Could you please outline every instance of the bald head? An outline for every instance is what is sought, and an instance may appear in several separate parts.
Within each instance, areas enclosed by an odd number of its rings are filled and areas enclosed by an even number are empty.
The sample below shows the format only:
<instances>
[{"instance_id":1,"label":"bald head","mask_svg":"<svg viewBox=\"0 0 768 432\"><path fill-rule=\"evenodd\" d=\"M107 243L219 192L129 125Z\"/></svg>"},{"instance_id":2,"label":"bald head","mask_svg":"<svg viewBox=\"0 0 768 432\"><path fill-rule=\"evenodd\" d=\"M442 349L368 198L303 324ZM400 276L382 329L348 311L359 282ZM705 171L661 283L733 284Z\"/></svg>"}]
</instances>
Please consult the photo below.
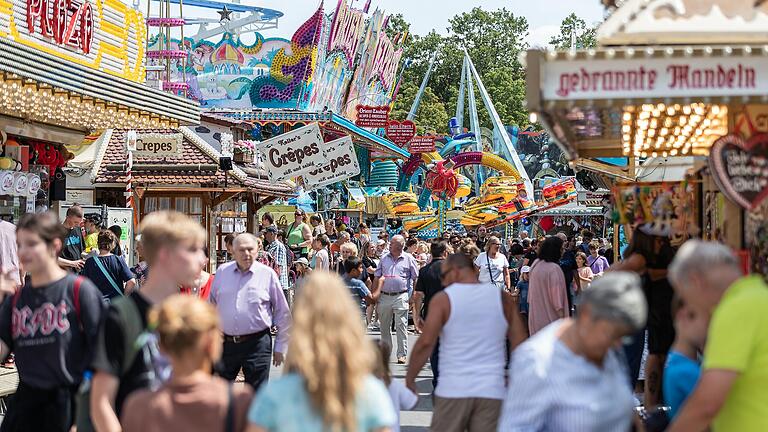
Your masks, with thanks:
<instances>
[{"instance_id":1,"label":"bald head","mask_svg":"<svg viewBox=\"0 0 768 432\"><path fill-rule=\"evenodd\" d=\"M389 251L392 256L397 257L403 252L405 244L405 238L400 235L396 235L392 237L389 243Z\"/></svg>"},{"instance_id":2,"label":"bald head","mask_svg":"<svg viewBox=\"0 0 768 432\"><path fill-rule=\"evenodd\" d=\"M242 233L237 235L233 241L233 248L237 249L241 245L246 243L250 243L256 245L258 241L256 236L250 233Z\"/></svg>"}]
</instances>

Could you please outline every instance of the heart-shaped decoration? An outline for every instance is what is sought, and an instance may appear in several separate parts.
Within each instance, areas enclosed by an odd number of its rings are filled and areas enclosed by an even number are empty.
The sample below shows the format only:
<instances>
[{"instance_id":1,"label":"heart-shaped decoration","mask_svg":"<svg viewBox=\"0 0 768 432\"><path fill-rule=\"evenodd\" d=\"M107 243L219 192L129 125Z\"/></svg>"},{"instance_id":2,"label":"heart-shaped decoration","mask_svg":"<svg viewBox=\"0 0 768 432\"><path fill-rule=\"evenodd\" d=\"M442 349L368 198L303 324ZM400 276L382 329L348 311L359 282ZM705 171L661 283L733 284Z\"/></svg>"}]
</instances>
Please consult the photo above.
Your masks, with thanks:
<instances>
[{"instance_id":1,"label":"heart-shaped decoration","mask_svg":"<svg viewBox=\"0 0 768 432\"><path fill-rule=\"evenodd\" d=\"M718 139L711 148L709 162L711 170L715 173L714 177L720 189L731 200L742 207L749 210L756 208L768 195L768 134L756 134L746 141L736 134L729 134Z\"/></svg>"},{"instance_id":2,"label":"heart-shaped decoration","mask_svg":"<svg viewBox=\"0 0 768 432\"><path fill-rule=\"evenodd\" d=\"M396 120L389 120L386 125L385 130L387 138L396 144L402 147L412 139L416 134L416 126L413 121L407 120L401 122Z\"/></svg>"}]
</instances>

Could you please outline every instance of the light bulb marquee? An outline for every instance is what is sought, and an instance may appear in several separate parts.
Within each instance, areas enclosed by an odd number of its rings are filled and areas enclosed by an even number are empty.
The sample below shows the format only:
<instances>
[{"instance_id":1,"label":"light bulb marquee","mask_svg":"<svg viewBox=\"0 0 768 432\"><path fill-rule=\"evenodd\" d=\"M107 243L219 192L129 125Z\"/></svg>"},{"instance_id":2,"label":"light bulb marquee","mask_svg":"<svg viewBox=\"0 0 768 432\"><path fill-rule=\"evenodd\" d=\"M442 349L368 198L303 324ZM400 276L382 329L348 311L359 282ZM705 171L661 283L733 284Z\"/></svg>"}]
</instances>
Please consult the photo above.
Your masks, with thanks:
<instances>
[{"instance_id":1,"label":"light bulb marquee","mask_svg":"<svg viewBox=\"0 0 768 432\"><path fill-rule=\"evenodd\" d=\"M647 157L692 155L707 155L714 141L728 132L727 123L728 107L724 105L697 103L684 105L660 103L626 107L622 117L622 148L624 156Z\"/></svg>"},{"instance_id":2,"label":"light bulb marquee","mask_svg":"<svg viewBox=\"0 0 768 432\"><path fill-rule=\"evenodd\" d=\"M75 130L88 131L110 128L127 128L144 129L159 128L164 129L178 126L178 120L163 117L105 101L88 97L7 73L0 73L0 114L40 123L50 124Z\"/></svg>"}]
</instances>

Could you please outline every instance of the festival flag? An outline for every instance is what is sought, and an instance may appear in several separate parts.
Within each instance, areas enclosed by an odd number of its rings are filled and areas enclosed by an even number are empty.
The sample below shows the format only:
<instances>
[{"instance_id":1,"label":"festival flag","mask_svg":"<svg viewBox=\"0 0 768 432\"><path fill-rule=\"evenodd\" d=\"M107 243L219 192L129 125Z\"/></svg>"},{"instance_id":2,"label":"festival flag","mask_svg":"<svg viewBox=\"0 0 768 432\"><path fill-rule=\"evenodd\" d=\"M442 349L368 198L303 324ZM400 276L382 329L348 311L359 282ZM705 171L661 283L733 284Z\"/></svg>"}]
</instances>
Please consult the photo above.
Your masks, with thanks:
<instances>
[{"instance_id":1,"label":"festival flag","mask_svg":"<svg viewBox=\"0 0 768 432\"><path fill-rule=\"evenodd\" d=\"M371 0L367 0L364 7L363 6L363 11L364 13L368 13L371 2Z\"/></svg>"}]
</instances>

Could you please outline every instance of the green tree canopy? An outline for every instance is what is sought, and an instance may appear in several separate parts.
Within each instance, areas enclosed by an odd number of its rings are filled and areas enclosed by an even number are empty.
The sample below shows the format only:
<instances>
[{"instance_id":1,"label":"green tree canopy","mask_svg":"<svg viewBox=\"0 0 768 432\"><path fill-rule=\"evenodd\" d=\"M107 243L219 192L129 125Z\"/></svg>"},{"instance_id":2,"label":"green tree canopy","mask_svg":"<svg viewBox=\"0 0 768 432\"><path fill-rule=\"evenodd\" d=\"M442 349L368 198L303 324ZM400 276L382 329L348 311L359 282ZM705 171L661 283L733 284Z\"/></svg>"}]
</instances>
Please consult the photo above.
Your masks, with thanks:
<instances>
[{"instance_id":1,"label":"green tree canopy","mask_svg":"<svg viewBox=\"0 0 768 432\"><path fill-rule=\"evenodd\" d=\"M596 27L588 26L584 19L579 17L574 13L570 13L562 22L560 26L560 34L552 37L549 43L556 49L561 50L570 49L575 41L575 49L582 49L593 48L597 45L596 34Z\"/></svg>"},{"instance_id":2,"label":"green tree canopy","mask_svg":"<svg viewBox=\"0 0 768 432\"><path fill-rule=\"evenodd\" d=\"M507 9L488 11L476 6L471 11L459 14L449 20L449 36L443 36L433 31L424 36L412 35L404 47L404 59L411 59L411 65L405 70L401 87L393 113L393 118L405 117L415 97L431 58L435 54L435 65L419 109L416 120L418 127L442 133L447 132L447 120L454 115L463 59L463 49L466 48L504 124L526 125L528 116L523 103L525 95L525 71L519 61L519 54L527 49L528 23L524 17L515 15ZM480 121L483 126L490 126L489 115L482 106L479 91L476 91ZM407 27L399 22L400 16L392 25L402 29ZM469 125L468 114L463 124Z\"/></svg>"}]
</instances>

